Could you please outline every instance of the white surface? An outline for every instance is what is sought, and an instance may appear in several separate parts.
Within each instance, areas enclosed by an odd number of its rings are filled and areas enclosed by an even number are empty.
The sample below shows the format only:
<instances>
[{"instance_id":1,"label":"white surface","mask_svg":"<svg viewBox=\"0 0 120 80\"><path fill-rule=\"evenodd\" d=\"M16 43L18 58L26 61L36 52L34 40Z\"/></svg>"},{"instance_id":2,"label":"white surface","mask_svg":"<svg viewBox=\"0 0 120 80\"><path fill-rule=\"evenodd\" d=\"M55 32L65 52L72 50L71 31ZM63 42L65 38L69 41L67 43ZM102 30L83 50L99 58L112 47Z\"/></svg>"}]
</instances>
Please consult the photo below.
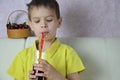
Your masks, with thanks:
<instances>
[{"instance_id":1,"label":"white surface","mask_svg":"<svg viewBox=\"0 0 120 80\"><path fill-rule=\"evenodd\" d=\"M0 80L12 80L14 79L10 77L6 72L8 68L12 62L16 55L20 50L24 49L24 45L25 41L24 39L11 39L3 38L5 39L1 38L3 39L0 38Z\"/></svg>"},{"instance_id":2,"label":"white surface","mask_svg":"<svg viewBox=\"0 0 120 80\"><path fill-rule=\"evenodd\" d=\"M109 49L107 53L108 58L109 62L108 62L110 70L110 78L113 80L119 80L120 78L120 68L119 70L120 66L120 45L119 47L120 43L120 38L116 38L114 39L109 39L107 40L107 44L106 44L108 49Z\"/></svg>"}]
</instances>

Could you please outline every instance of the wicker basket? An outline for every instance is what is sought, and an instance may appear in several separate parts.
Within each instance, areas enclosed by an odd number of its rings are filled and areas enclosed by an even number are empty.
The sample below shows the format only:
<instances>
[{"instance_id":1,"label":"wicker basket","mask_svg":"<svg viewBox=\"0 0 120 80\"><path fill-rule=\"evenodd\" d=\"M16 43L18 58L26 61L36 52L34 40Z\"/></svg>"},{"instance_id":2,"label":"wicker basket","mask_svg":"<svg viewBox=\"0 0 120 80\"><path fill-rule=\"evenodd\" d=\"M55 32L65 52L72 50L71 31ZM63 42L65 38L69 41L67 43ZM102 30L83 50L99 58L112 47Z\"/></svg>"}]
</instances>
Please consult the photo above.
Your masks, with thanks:
<instances>
[{"instance_id":1,"label":"wicker basket","mask_svg":"<svg viewBox=\"0 0 120 80\"><path fill-rule=\"evenodd\" d=\"M24 29L8 29L7 27L7 32L8 38L24 38L30 36L30 28ZM19 11L22 12L20 11L27 13L26 11L22 10L16 10L14 11L9 15L7 23L11 22L9 20L9 19L12 14Z\"/></svg>"},{"instance_id":2,"label":"wicker basket","mask_svg":"<svg viewBox=\"0 0 120 80\"><path fill-rule=\"evenodd\" d=\"M30 30L28 29L12 29L14 30L10 29L7 29L8 37L9 38L21 38L28 37L30 34Z\"/></svg>"}]
</instances>

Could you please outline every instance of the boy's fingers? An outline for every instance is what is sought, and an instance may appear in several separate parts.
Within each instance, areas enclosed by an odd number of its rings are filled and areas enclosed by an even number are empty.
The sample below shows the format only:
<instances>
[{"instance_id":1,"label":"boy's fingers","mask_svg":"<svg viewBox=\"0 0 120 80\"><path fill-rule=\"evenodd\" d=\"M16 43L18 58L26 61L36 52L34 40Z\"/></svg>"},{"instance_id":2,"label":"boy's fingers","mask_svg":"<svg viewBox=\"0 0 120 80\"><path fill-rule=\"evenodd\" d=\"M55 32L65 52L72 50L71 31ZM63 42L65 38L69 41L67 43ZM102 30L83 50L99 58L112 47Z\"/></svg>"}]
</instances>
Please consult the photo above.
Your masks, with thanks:
<instances>
[{"instance_id":1,"label":"boy's fingers","mask_svg":"<svg viewBox=\"0 0 120 80\"><path fill-rule=\"evenodd\" d=\"M29 78L32 79L36 78L36 76L34 75L29 75Z\"/></svg>"},{"instance_id":2,"label":"boy's fingers","mask_svg":"<svg viewBox=\"0 0 120 80\"><path fill-rule=\"evenodd\" d=\"M34 74L34 71L31 71L28 73L33 74Z\"/></svg>"},{"instance_id":3,"label":"boy's fingers","mask_svg":"<svg viewBox=\"0 0 120 80\"><path fill-rule=\"evenodd\" d=\"M48 62L46 60L42 59L38 59L39 62Z\"/></svg>"},{"instance_id":4,"label":"boy's fingers","mask_svg":"<svg viewBox=\"0 0 120 80\"><path fill-rule=\"evenodd\" d=\"M43 67L43 65L41 64L35 64L32 66L37 67Z\"/></svg>"},{"instance_id":5,"label":"boy's fingers","mask_svg":"<svg viewBox=\"0 0 120 80\"><path fill-rule=\"evenodd\" d=\"M34 75L39 76L44 76L44 73L37 73Z\"/></svg>"},{"instance_id":6,"label":"boy's fingers","mask_svg":"<svg viewBox=\"0 0 120 80\"><path fill-rule=\"evenodd\" d=\"M35 80L36 76L35 74L34 76L34 71L30 71L29 74L29 79L31 80Z\"/></svg>"},{"instance_id":7,"label":"boy's fingers","mask_svg":"<svg viewBox=\"0 0 120 80\"><path fill-rule=\"evenodd\" d=\"M42 59L38 59L39 63L40 61L41 63L44 67L50 65L46 60Z\"/></svg>"}]
</instances>

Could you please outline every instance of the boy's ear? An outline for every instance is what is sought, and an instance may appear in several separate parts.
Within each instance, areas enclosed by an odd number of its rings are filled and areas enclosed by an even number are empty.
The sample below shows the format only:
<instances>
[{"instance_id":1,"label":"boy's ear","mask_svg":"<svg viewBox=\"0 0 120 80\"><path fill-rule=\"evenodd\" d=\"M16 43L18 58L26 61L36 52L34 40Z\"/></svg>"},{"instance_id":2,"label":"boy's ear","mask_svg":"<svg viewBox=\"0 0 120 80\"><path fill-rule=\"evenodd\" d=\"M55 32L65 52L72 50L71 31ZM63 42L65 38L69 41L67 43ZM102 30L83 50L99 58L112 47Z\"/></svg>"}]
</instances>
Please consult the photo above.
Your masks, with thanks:
<instances>
[{"instance_id":1,"label":"boy's ear","mask_svg":"<svg viewBox=\"0 0 120 80\"><path fill-rule=\"evenodd\" d=\"M61 26L62 22L62 18L61 16L58 20L58 24L59 24L58 28Z\"/></svg>"}]
</instances>

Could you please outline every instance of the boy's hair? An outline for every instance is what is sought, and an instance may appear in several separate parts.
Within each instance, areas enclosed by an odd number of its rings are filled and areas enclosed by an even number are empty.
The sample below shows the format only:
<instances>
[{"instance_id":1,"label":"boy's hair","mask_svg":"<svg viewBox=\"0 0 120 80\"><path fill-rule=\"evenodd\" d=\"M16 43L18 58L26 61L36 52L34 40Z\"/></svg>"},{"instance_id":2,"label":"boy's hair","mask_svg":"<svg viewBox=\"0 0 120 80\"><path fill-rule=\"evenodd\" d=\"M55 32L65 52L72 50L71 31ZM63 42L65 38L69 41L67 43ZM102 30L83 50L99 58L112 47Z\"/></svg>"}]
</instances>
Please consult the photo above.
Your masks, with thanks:
<instances>
[{"instance_id":1,"label":"boy's hair","mask_svg":"<svg viewBox=\"0 0 120 80\"><path fill-rule=\"evenodd\" d=\"M27 3L28 9L28 16L30 21L31 19L30 14L30 10L34 7L39 7L43 6L54 10L58 19L60 18L60 14L59 5L57 1L55 0L32 0L28 5Z\"/></svg>"}]
</instances>

